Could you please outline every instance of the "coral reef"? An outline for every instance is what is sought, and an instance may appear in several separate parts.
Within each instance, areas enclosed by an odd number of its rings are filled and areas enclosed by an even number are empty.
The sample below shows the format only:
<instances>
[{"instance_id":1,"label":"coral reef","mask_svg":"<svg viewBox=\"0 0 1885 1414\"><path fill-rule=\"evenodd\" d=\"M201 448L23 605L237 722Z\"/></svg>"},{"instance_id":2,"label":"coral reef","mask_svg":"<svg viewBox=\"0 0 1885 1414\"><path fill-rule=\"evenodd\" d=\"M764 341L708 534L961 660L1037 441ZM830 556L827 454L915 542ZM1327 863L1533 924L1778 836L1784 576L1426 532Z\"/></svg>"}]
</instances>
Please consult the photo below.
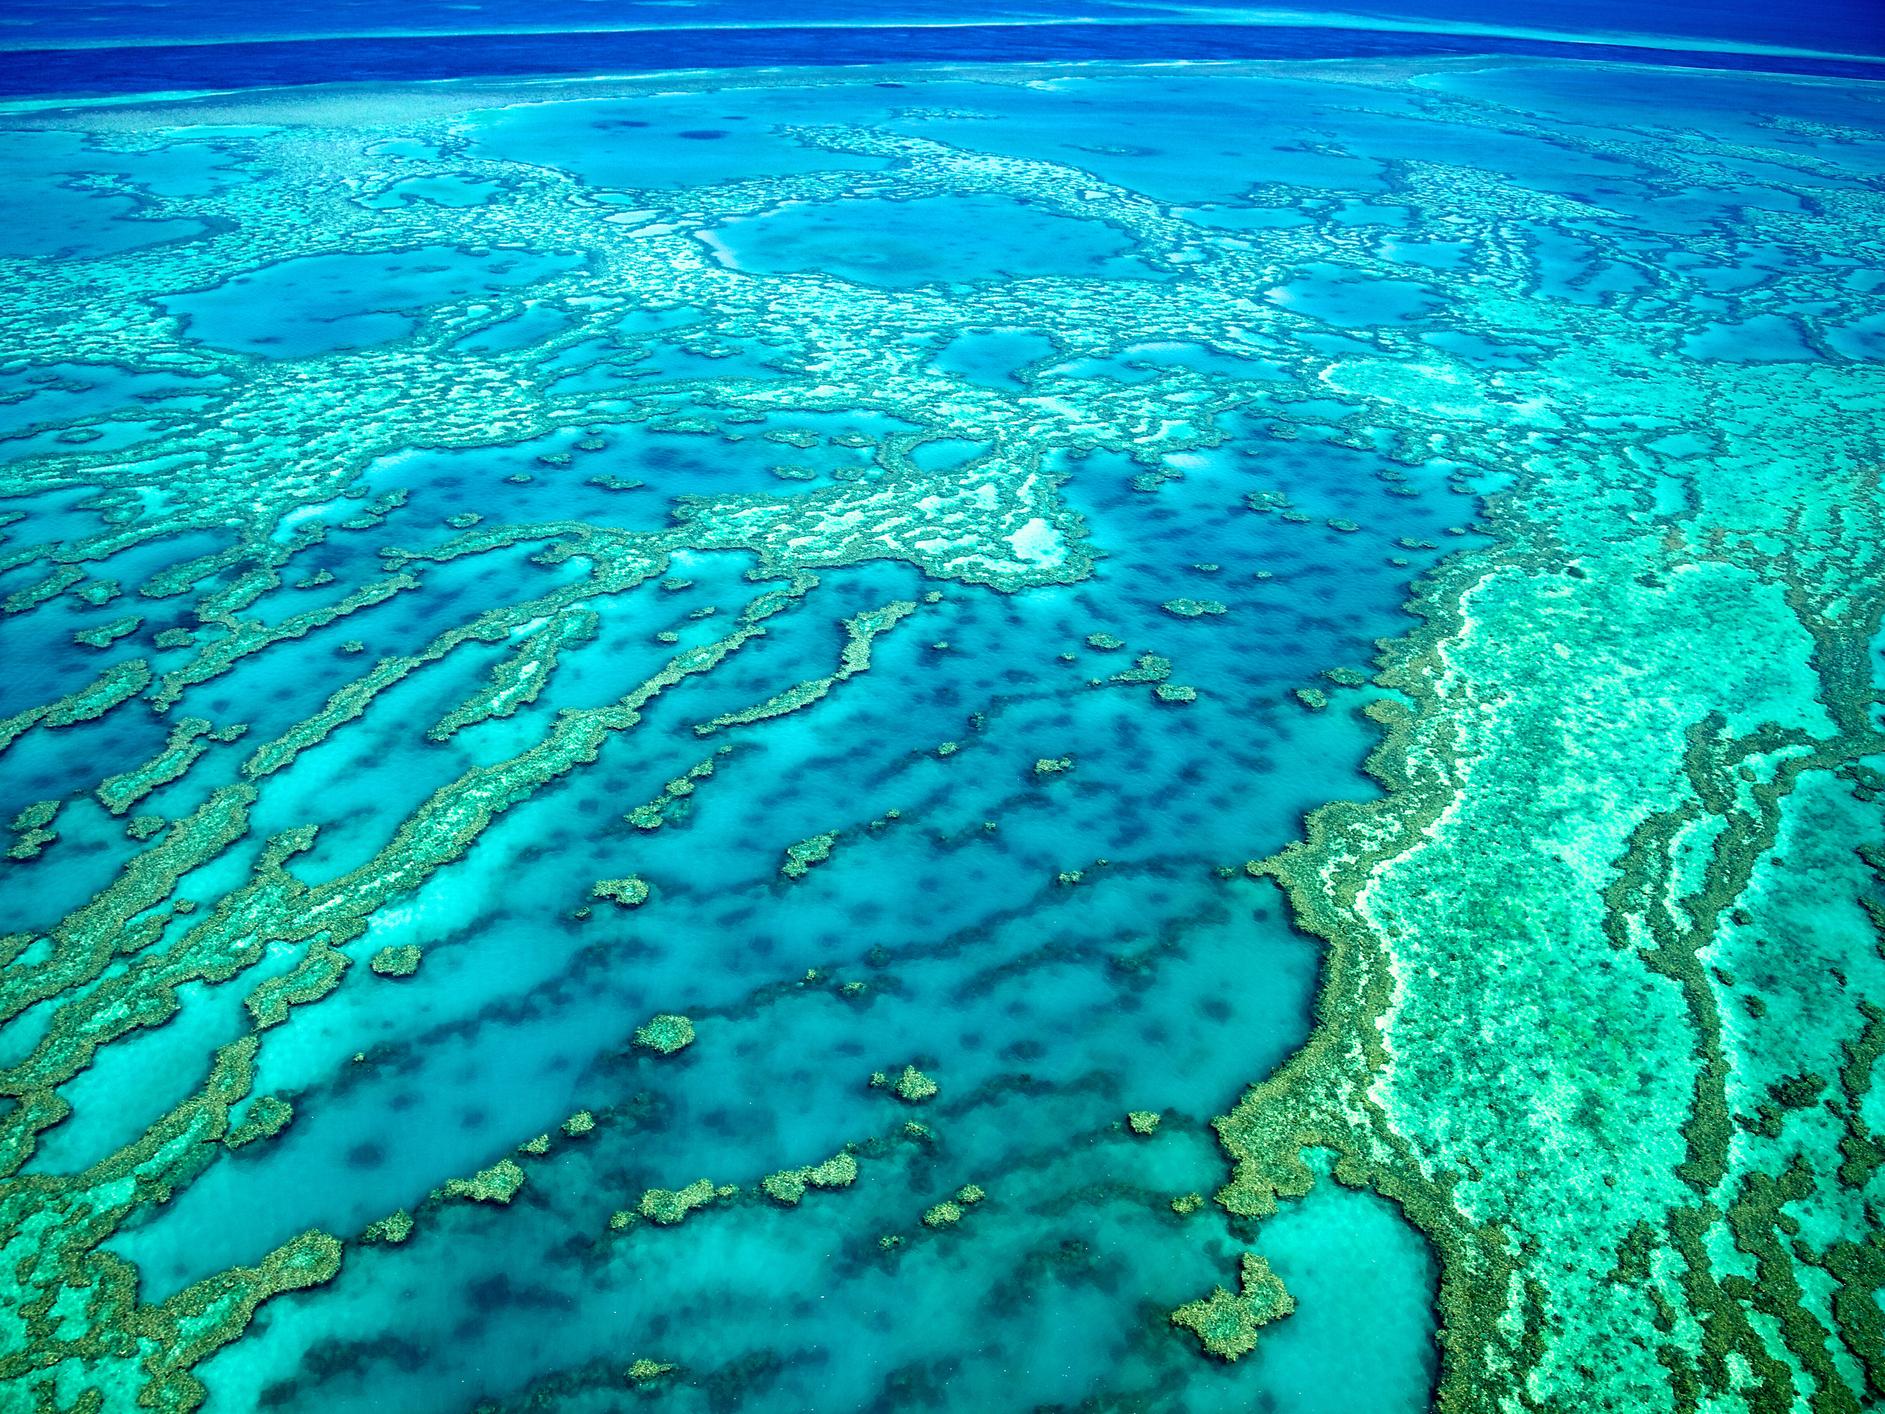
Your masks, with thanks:
<instances>
[{"instance_id":1,"label":"coral reef","mask_svg":"<svg viewBox=\"0 0 1885 1414\"><path fill-rule=\"evenodd\" d=\"M902 1100L911 1104L917 1104L929 1100L939 1093L939 1086L935 1081L910 1063L893 1079L885 1072L874 1072L870 1078L872 1088L885 1088Z\"/></svg>"},{"instance_id":2,"label":"coral reef","mask_svg":"<svg viewBox=\"0 0 1885 1414\"><path fill-rule=\"evenodd\" d=\"M721 1195L711 1180L701 1177L678 1190L654 1189L645 1190L636 1206L641 1216L658 1225L669 1226L682 1222L691 1211L708 1205Z\"/></svg>"},{"instance_id":3,"label":"coral reef","mask_svg":"<svg viewBox=\"0 0 1885 1414\"><path fill-rule=\"evenodd\" d=\"M638 1028L634 1034L634 1042L636 1046L665 1055L672 1055L692 1044L695 1039L695 1029L691 1020L685 1016L665 1013L656 1015Z\"/></svg>"},{"instance_id":4,"label":"coral reef","mask_svg":"<svg viewBox=\"0 0 1885 1414\"><path fill-rule=\"evenodd\" d=\"M399 1083L431 1106L430 1050L531 1021L540 996L484 1000L425 1032L419 989L340 986L352 959L404 976L448 937L454 949L566 922L505 887L587 832L600 846L554 897L575 901L627 851L675 903L688 946L703 883L800 911L736 925L771 986L858 1028L908 1014L923 968L873 970L868 1003L843 1006L857 954L803 943L803 912L932 841L971 894L1039 896L949 937L966 1012L1017 966L993 955L1038 913L1067 921L1029 966L1154 979L1105 950L1130 868L1060 868L1112 731L1147 763L1198 745L1185 780L1288 781L1290 804L1349 791L1251 872L1327 947L1309 1044L1218 1120L1234 1231L1260 1233L1325 1150L1336 1181L1386 1198L1432 1244L1447 1414L1531 1409L1844 1411L1885 1401L1879 1059L1877 128L1791 115L1796 103L1865 117L1845 87L1717 74L1715 105L1565 122L1566 65L1386 59L1313 68L1214 66L1198 83L1334 98L1348 118L1303 130L1261 184L1205 209L1130 188L1111 142L1015 151L957 74L899 73L881 123L815 122L817 103L765 137L807 166L628 191L479 147L473 116L552 90L172 96L161 103L10 108L8 162L67 141L99 170L45 194L133 212L124 249L4 255L0 614L30 646L0 726L10 771L12 930L0 943L0 1381L23 1408L190 1410L263 1303L333 1282L344 1244L284 1209L242 1226L248 1244L182 1241L171 1287L147 1261L195 1201L266 1181ZM907 287L738 267L738 231L857 200L904 214L962 200L1104 229L1131 276L1090 269ZM722 1049L677 1068L615 1056L581 1074L586 1110L476 1116L511 1157L433 1189L466 1262L568 1197L572 1174L659 1147L611 1084L698 1101ZM219 344L210 311L304 260L399 259L438 297L380 297L358 316L386 336L323 346L347 318L271 321L270 340ZM918 1167L961 1154L1008 1084L942 1042L884 1032L877 1053L931 1054L960 1077L946 1138L912 1119L893 1143ZM1276 659L1282 727L1237 696L1223 665L1286 594L1327 613L1331 637ZM1203 1349L1234 1360L1291 1299L1262 1260L1172 1315ZM694 996L671 948L592 914L589 945L648 986L682 987L734 1054L758 1002ZM782 816L756 834L751 881L720 873L787 778L891 781L883 797ZM1411 636L1373 649L1355 565L1416 575ZM983 1035L1053 1136L1078 1089L1045 1079L1032 1037ZM965 331L1042 329L1043 347L983 376L938 361ZM350 1226L479 1162L396 1155ZM1118 593L1181 494L1203 495L1209 534ZM668 1226L734 1194L706 1181L651 1191L608 1221ZM1216 836L1182 791L1160 804L1161 884L1201 861L1182 842ZM974 91L992 110L1129 73L1002 74ZM865 1213L851 1234L873 1263L904 1210L866 1210L879 1183L778 1227ZM851 1184L853 1151L759 1181L774 1203ZM1378 486L1316 479L1290 449L1379 461ZM1485 495L1483 515L1398 521L1429 490ZM900 712L909 738L851 775L833 765ZM595 91L665 101L728 78L665 75ZM601 1403L672 1368L611 1350ZM403 1283L428 1244L356 1255L357 1273ZM1120 916L1176 950L1187 930L1133 895ZM655 1017L636 1047L671 1056L695 1038L680 1016ZM376 203L413 175L487 197ZM1054 1392L1095 1407L1184 1400L1111 1387ZM634 909L650 900L639 876L600 879L593 897ZM911 1105L938 1089L912 1063L878 1086ZM211 143L217 179L191 186L170 165ZM738 766L690 765L704 735L739 743ZM401 1208L359 1242L399 1248L414 1230ZM709 1403L747 1389L737 1364L702 1375ZM982 1198L974 1184L927 1209L946 1228ZM1116 1087L1099 1086L1091 1132L1117 1134ZM636 1241L577 1244L588 1277ZM354 1315L351 1278L301 1299ZM1378 793L1348 790L1366 730ZM672 1353L692 1361L694 1310L678 1310ZM1163 1186L1133 1190L1132 1211L1158 1218Z\"/></svg>"},{"instance_id":5,"label":"coral reef","mask_svg":"<svg viewBox=\"0 0 1885 1414\"><path fill-rule=\"evenodd\" d=\"M1234 1293L1221 1286L1205 1297L1175 1309L1170 1316L1172 1325L1192 1331L1206 1353L1231 1363L1256 1349L1261 1327L1294 1311L1295 1302L1263 1257L1247 1252L1242 1257L1239 1290Z\"/></svg>"},{"instance_id":6,"label":"coral reef","mask_svg":"<svg viewBox=\"0 0 1885 1414\"><path fill-rule=\"evenodd\" d=\"M363 1232L360 1239L364 1245L398 1245L404 1243L411 1234L415 1224L410 1214L402 1209L371 1223Z\"/></svg>"},{"instance_id":7,"label":"coral reef","mask_svg":"<svg viewBox=\"0 0 1885 1414\"><path fill-rule=\"evenodd\" d=\"M798 879L804 877L812 867L829 859L839 838L838 832L832 831L813 836L788 846L785 852L785 861L779 870L782 876L788 879Z\"/></svg>"},{"instance_id":8,"label":"coral reef","mask_svg":"<svg viewBox=\"0 0 1885 1414\"><path fill-rule=\"evenodd\" d=\"M467 1179L459 1178L450 1180L437 1191L438 1196L447 1199L462 1199L484 1203L509 1204L527 1181L525 1173L513 1158L505 1158Z\"/></svg>"},{"instance_id":9,"label":"coral reef","mask_svg":"<svg viewBox=\"0 0 1885 1414\"><path fill-rule=\"evenodd\" d=\"M778 1171L762 1179L761 1186L766 1195L784 1206L797 1206L808 1188L831 1189L847 1187L857 1179L859 1168L856 1159L850 1152L842 1152L815 1165Z\"/></svg>"},{"instance_id":10,"label":"coral reef","mask_svg":"<svg viewBox=\"0 0 1885 1414\"><path fill-rule=\"evenodd\" d=\"M422 961L422 948L413 944L390 945L379 950L370 960L370 968L377 975L392 978L410 977L416 974Z\"/></svg>"},{"instance_id":11,"label":"coral reef","mask_svg":"<svg viewBox=\"0 0 1885 1414\"><path fill-rule=\"evenodd\" d=\"M593 897L614 902L623 907L630 909L639 907L651 897L651 887L637 876L598 880L593 887Z\"/></svg>"}]
</instances>

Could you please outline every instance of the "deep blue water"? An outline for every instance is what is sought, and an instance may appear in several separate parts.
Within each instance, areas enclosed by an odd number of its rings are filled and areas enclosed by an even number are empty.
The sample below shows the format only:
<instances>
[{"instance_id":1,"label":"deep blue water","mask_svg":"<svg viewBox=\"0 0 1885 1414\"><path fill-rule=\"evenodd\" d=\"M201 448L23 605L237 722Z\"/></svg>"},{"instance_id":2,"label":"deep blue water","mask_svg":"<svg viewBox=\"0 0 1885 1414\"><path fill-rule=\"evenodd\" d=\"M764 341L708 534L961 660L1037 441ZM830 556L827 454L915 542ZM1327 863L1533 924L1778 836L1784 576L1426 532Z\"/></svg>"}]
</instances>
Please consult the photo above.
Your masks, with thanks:
<instances>
[{"instance_id":1,"label":"deep blue water","mask_svg":"<svg viewBox=\"0 0 1885 1414\"><path fill-rule=\"evenodd\" d=\"M1232 17L1325 14L1343 20L1447 30L1475 26L1504 30L1547 29L1587 35L1644 35L1734 44L1885 54L1885 12L1872 0L1821 0L1782 6L1759 0L1664 0L1649 6L1627 0L1551 0L1519 7L1502 0L1407 0L1348 6L1249 6L1239 0L1195 0L1181 7L1117 0L802 0L785 7L772 0L503 0L475 5L443 0L408 0L392 8L378 0L278 0L264 7L227 0L113 0L77 5L54 0L12 0L4 14L12 45L52 46L153 40L173 43L234 38L535 30L548 32L618 28L696 29L786 24L845 25L1156 20L1183 11Z\"/></svg>"},{"instance_id":2,"label":"deep blue water","mask_svg":"<svg viewBox=\"0 0 1885 1414\"><path fill-rule=\"evenodd\" d=\"M720 0L677 6L584 3L452 5L426 0L396 7L292 0L265 8L221 3L65 5L30 0L7 5L0 41L0 95L100 94L338 82L387 82L483 76L623 74L688 68L851 64L1264 59L1487 53L1643 59L1644 48L1600 42L1630 35L1664 41L1649 53L1664 63L1874 77L1873 64L1766 51L1804 50L1885 57L1885 8L1871 0L1824 0L1787 8L1755 3L1635 5L1579 0L1515 9L1499 3L1402 3L1376 17L1310 10L1288 24L1247 22L1234 6L1206 4L1192 11L1223 10L1229 23L1181 22L1156 8L1057 3L1028 7L916 0L887 5L831 0L782 8L755 0ZM1564 34L1564 43L1531 36L1531 30ZM1364 28L1374 17L1392 27Z\"/></svg>"}]
</instances>

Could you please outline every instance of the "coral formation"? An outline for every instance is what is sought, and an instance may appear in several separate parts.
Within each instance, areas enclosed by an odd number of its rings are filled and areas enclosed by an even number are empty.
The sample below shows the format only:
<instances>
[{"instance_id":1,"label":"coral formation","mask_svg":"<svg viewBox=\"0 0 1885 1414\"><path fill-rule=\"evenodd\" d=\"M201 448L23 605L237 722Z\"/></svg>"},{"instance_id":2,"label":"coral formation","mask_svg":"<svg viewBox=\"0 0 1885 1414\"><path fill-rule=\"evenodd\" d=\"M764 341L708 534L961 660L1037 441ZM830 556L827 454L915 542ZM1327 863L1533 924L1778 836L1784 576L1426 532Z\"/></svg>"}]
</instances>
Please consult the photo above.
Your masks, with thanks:
<instances>
[{"instance_id":1,"label":"coral formation","mask_svg":"<svg viewBox=\"0 0 1885 1414\"><path fill-rule=\"evenodd\" d=\"M785 852L785 861L780 870L781 875L789 879L803 878L812 867L829 859L839 838L838 832L833 831L813 836L788 846Z\"/></svg>"},{"instance_id":2,"label":"coral formation","mask_svg":"<svg viewBox=\"0 0 1885 1414\"><path fill-rule=\"evenodd\" d=\"M695 1029L691 1020L686 1016L664 1013L654 1016L634 1032L634 1044L644 1049L655 1051L662 1055L673 1055L694 1042Z\"/></svg>"},{"instance_id":3,"label":"coral formation","mask_svg":"<svg viewBox=\"0 0 1885 1414\"><path fill-rule=\"evenodd\" d=\"M765 1194L784 1206L796 1206L808 1188L829 1189L847 1187L856 1180L859 1170L856 1159L850 1152L842 1152L817 1164L801 1168L782 1170L766 1176L760 1183Z\"/></svg>"},{"instance_id":4,"label":"coral formation","mask_svg":"<svg viewBox=\"0 0 1885 1414\"><path fill-rule=\"evenodd\" d=\"M404 1243L411 1234L415 1225L412 1216L402 1209L371 1223L362 1233L360 1241L367 1245L398 1245Z\"/></svg>"},{"instance_id":5,"label":"coral formation","mask_svg":"<svg viewBox=\"0 0 1885 1414\"><path fill-rule=\"evenodd\" d=\"M443 1199L462 1199L484 1203L509 1204L526 1182L525 1172L514 1159L505 1158L467 1179L457 1178L448 1181L437 1192Z\"/></svg>"},{"instance_id":6,"label":"coral formation","mask_svg":"<svg viewBox=\"0 0 1885 1414\"><path fill-rule=\"evenodd\" d=\"M899 1074L893 1079L883 1072L872 1073L871 1085L876 1088L888 1088L894 1095L908 1103L915 1104L931 1099L940 1092L938 1083L911 1064L907 1064Z\"/></svg>"},{"instance_id":7,"label":"coral formation","mask_svg":"<svg viewBox=\"0 0 1885 1414\"><path fill-rule=\"evenodd\" d=\"M370 961L370 968L377 975L392 978L410 977L417 973L423 956L421 948L413 944L389 945L376 952Z\"/></svg>"},{"instance_id":8,"label":"coral formation","mask_svg":"<svg viewBox=\"0 0 1885 1414\"><path fill-rule=\"evenodd\" d=\"M689 1212L712 1203L720 1194L711 1180L702 1177L677 1190L655 1189L645 1190L637 1205L641 1216L659 1225L670 1226L682 1222Z\"/></svg>"},{"instance_id":9,"label":"coral formation","mask_svg":"<svg viewBox=\"0 0 1885 1414\"><path fill-rule=\"evenodd\" d=\"M636 908L646 902L651 894L650 886L638 877L626 877L597 880L593 887L593 897L614 902L625 908Z\"/></svg>"},{"instance_id":10,"label":"coral formation","mask_svg":"<svg viewBox=\"0 0 1885 1414\"><path fill-rule=\"evenodd\" d=\"M1171 1312L1171 1324L1191 1331L1207 1353L1231 1363L1256 1349L1261 1327L1294 1311L1295 1302L1263 1257L1247 1252L1242 1256L1239 1291L1234 1293L1222 1287Z\"/></svg>"}]
</instances>

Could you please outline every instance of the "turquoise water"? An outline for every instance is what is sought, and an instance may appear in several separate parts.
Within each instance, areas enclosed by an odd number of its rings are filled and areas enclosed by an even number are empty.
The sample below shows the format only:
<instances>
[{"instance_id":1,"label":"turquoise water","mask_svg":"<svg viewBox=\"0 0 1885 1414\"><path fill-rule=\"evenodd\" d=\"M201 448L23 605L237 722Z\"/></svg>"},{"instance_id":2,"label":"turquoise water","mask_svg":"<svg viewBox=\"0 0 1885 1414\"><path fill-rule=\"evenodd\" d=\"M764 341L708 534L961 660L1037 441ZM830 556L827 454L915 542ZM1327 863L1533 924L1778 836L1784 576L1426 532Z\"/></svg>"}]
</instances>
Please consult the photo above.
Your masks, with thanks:
<instances>
[{"instance_id":1,"label":"turquoise water","mask_svg":"<svg viewBox=\"0 0 1885 1414\"><path fill-rule=\"evenodd\" d=\"M1302 1152L1316 1181L1264 1220L1216 1198L1248 1156L1211 1126L1339 1015L1326 943L1247 865L1297 841L1308 812L1501 761L1494 746L1368 774L1363 762L1424 703L1383 647L1455 612L1461 564L1554 575L1633 533L1666 546L1726 458L1780 439L1735 422L1789 391L1736 378L1834 379L1838 435L1875 445L1885 107L1870 85L1522 63L1392 61L1215 69L907 70L298 91L8 113L0 430L0 818L15 822L5 866L4 1235L20 1294L49 1292L60 1321L0 1317L7 1388L190 1408L189 1369L213 1410L710 1409L1105 1408L1401 1414L1436 1397L1445 1226L1415 1201L1526 1152L1490 1141L1462 1163L1380 1060L1346 1091L1352 1131L1316 1111L1270 1159ZM1206 1356L1171 1314L1235 1281L1241 1254L1261 1253L1296 1303L1233 1361ZM1639 588L1750 563L1781 531L1695 532L1702 567L1632 564ZM1526 670L1461 686L1436 656L1465 740L1523 693ZM1384 979L1369 1038L1431 996L1459 950ZM784 1202L764 1180L844 1154L857 1175ZM1644 339L1640 402L1577 360ZM1591 467L1591 532L1540 468L1561 454ZM1525 651L1603 667L1565 645L1605 615L1580 610ZM706 1179L710 1198L673 1224L642 1196ZM686 1015L693 1042L665 1055L636 1032L658 1014ZM1485 786L1496 801L1557 800L1542 775ZM303 1270L280 1256L310 1231L337 1239ZM1517 1007L1466 997L1459 1036ZM1529 913L1460 910L1497 938ZM1513 1248L1549 1268L1558 1233ZM1458 1113L1498 1109L1461 1079ZM1608 833L1566 824L1566 855ZM136 1273L86 1307L94 1277ZM1878 968L1842 959L1859 997Z\"/></svg>"},{"instance_id":2,"label":"turquoise water","mask_svg":"<svg viewBox=\"0 0 1885 1414\"><path fill-rule=\"evenodd\" d=\"M910 202L860 200L792 205L714 230L713 245L731 268L760 274L825 273L864 284L900 288L932 283L951 284L1052 275L1109 278L1151 277L1154 272L1130 258L1127 238L1097 222L1081 222L1011 201L972 196L931 198Z\"/></svg>"},{"instance_id":3,"label":"turquoise water","mask_svg":"<svg viewBox=\"0 0 1885 1414\"><path fill-rule=\"evenodd\" d=\"M261 356L294 358L350 350L396 340L416 331L419 311L461 300L474 293L530 283L580 263L578 258L511 250L473 252L447 247L425 247L392 255L354 254L290 258L232 278L207 290L162 300L164 311L183 320L184 335L219 349ZM405 182L388 189L404 191Z\"/></svg>"}]
</instances>

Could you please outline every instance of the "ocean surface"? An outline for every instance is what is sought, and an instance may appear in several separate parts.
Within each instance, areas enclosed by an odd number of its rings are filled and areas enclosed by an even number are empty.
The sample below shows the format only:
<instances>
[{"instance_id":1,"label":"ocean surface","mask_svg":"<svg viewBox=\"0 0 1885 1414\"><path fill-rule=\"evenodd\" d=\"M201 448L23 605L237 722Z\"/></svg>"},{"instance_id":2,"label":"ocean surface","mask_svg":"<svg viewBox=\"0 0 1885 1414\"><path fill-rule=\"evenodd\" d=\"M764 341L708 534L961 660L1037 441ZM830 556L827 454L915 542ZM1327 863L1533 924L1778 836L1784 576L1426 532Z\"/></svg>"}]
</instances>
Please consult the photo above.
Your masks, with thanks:
<instances>
[{"instance_id":1,"label":"ocean surface","mask_svg":"<svg viewBox=\"0 0 1885 1414\"><path fill-rule=\"evenodd\" d=\"M472 76L602 75L707 68L946 63L1349 58L1378 55L1515 54L1629 59L1650 56L1661 62L1867 78L1885 58L1885 12L1872 0L1817 0L1802 6L1662 0L1651 6L1606 0L1560 0L1522 15L1506 4L1432 0L1358 11L1298 10L1205 0L1181 4L1054 0L1033 4L938 0L814 0L782 9L770 0L560 0L528 4L403 0L396 5L285 0L265 7L214 0L66 4L16 0L0 18L0 93L93 95L362 81L409 82Z\"/></svg>"},{"instance_id":2,"label":"ocean surface","mask_svg":"<svg viewBox=\"0 0 1885 1414\"><path fill-rule=\"evenodd\" d=\"M1258 16L1225 8L724 4L9 5L0 43L0 811L0 1407L9 1410L1237 1410L1353 1414L1450 1408L1859 1409L1883 1397L1879 903L1885 400L1885 36L1873 5L1559 5L1515 28L1509 7L1401 4L1385 15Z\"/></svg>"}]
</instances>

